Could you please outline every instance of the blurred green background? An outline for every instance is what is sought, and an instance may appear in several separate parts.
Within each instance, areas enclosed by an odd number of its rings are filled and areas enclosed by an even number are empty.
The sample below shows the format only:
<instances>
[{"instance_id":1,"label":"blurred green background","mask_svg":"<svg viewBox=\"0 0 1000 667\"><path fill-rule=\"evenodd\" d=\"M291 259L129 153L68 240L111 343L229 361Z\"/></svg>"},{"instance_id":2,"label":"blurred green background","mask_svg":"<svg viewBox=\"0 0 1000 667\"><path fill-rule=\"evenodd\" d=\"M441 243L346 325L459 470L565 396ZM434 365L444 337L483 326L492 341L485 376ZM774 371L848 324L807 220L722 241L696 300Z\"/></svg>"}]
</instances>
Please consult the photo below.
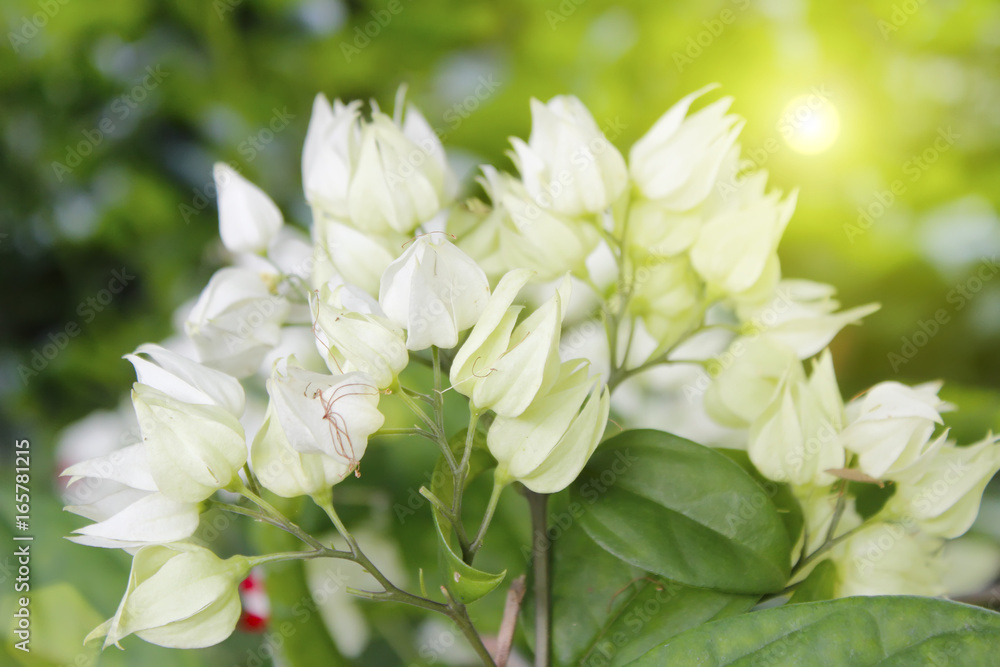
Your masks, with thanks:
<instances>
[{"instance_id":1,"label":"blurred green background","mask_svg":"<svg viewBox=\"0 0 1000 667\"><path fill-rule=\"evenodd\" d=\"M55 491L53 451L58 431L95 410L115 409L134 377L122 354L171 334L174 309L195 296L222 262L211 182L211 163L225 159L272 195L290 221L307 225L298 162L314 95L374 99L387 108L402 82L467 175L481 161L509 167L507 137L530 132L528 99L572 92L586 103L600 123L622 127L614 142L624 151L680 96L715 81L748 123L741 137L745 155L770 172L772 187L799 190L799 204L780 250L785 275L834 283L848 306L880 300L883 309L835 340L838 377L847 396L881 380L948 380L944 394L961 405L948 421L965 443L1000 428L1000 282L990 259L1000 259L1000 4L993 0L842 2L795 0L717 0L706 2L529 1L183 0L168 3L137 0L7 0L0 8L5 43L0 50L0 435L6 470L15 437L32 440L35 547L33 587L68 582L83 594L54 594L53 618L82 633L112 613L126 581L127 557L71 545L59 539L81 521L60 511ZM837 110L841 128L829 149L803 154L785 136L781 113L798 96L819 94ZM241 665L261 635L239 634L218 648L187 654L161 651L130 639L128 652L103 659L98 664ZM388 486L392 502L401 502L434 457L396 456L374 447L368 486ZM68 664L79 652L75 645L47 658L39 653L32 664ZM118 271L125 276L126 289L103 304L98 299ZM3 533L10 531L10 502L2 501ZM10 561L4 546L4 594L8 592ZM943 308L945 325L928 325Z\"/></svg>"}]
</instances>

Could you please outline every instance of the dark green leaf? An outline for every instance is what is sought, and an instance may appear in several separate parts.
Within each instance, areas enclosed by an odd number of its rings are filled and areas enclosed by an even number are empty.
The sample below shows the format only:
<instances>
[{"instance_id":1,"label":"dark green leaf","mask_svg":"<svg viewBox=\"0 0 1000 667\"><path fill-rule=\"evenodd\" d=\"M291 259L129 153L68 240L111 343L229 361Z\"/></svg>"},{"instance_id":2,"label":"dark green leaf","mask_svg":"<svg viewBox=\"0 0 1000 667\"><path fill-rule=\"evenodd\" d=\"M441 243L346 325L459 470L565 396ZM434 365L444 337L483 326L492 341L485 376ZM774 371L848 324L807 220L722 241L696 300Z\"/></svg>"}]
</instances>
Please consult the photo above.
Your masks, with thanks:
<instances>
[{"instance_id":1,"label":"dark green leaf","mask_svg":"<svg viewBox=\"0 0 1000 667\"><path fill-rule=\"evenodd\" d=\"M782 590L789 576L790 542L784 522L769 494L737 464L714 450L664 432L649 430L625 431L602 445L573 487L573 499L585 508L580 522L589 535L606 550L630 564L686 585L734 593L757 594Z\"/></svg>"},{"instance_id":2,"label":"dark green leaf","mask_svg":"<svg viewBox=\"0 0 1000 667\"><path fill-rule=\"evenodd\" d=\"M796 588L790 603L802 603L829 600L833 598L837 582L838 574L836 566L832 560L827 559L820 562Z\"/></svg>"},{"instance_id":3,"label":"dark green leaf","mask_svg":"<svg viewBox=\"0 0 1000 667\"><path fill-rule=\"evenodd\" d=\"M584 664L619 665L637 657L666 639L711 620L746 611L756 602L757 596L742 596L692 588L651 576L637 568L630 567L596 545L579 526L574 525L560 533L552 543L552 568L553 658L557 665L579 665Z\"/></svg>"},{"instance_id":4,"label":"dark green leaf","mask_svg":"<svg viewBox=\"0 0 1000 667\"><path fill-rule=\"evenodd\" d=\"M775 482L764 477L756 468L749 459L748 453L744 450L717 448L715 449L735 462L757 481L769 496L774 503L788 532L790 544L795 544L801 535L804 523L801 506L792 492L790 485Z\"/></svg>"},{"instance_id":5,"label":"dark green leaf","mask_svg":"<svg viewBox=\"0 0 1000 667\"><path fill-rule=\"evenodd\" d=\"M633 662L633 666L694 665L717 667L728 665L784 665L811 666L850 665L854 667L873 665L995 665L1000 641L1000 614L975 607L933 598L897 596L851 598L779 607L712 622L676 637Z\"/></svg>"}]
</instances>

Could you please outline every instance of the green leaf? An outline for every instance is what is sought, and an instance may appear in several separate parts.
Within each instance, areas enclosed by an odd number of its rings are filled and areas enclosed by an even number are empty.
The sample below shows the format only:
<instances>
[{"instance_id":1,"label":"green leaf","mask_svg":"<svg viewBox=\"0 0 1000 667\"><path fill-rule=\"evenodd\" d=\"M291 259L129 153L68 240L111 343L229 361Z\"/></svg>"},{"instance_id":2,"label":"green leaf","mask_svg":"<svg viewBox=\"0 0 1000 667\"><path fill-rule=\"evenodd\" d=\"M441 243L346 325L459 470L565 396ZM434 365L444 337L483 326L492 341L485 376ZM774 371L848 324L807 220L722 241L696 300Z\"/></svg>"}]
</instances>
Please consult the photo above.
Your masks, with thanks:
<instances>
[{"instance_id":1,"label":"green leaf","mask_svg":"<svg viewBox=\"0 0 1000 667\"><path fill-rule=\"evenodd\" d=\"M552 570L553 658L556 665L622 665L671 637L714 619L746 611L758 600L757 596L741 596L694 588L651 576L640 569L628 566L595 544L578 525L572 525L564 532L557 533L552 543ZM570 505L566 516L577 508Z\"/></svg>"},{"instance_id":2,"label":"green leaf","mask_svg":"<svg viewBox=\"0 0 1000 667\"><path fill-rule=\"evenodd\" d=\"M790 571L790 540L783 520L769 494L740 466L714 450L661 431L637 430L621 433L602 444L572 488L573 499L586 508L579 521L591 538L606 550L630 564L683 584L733 593L758 594L783 590Z\"/></svg>"},{"instance_id":3,"label":"green leaf","mask_svg":"<svg viewBox=\"0 0 1000 667\"><path fill-rule=\"evenodd\" d=\"M748 453L744 450L721 448L714 448L719 452L725 455L738 464L768 493L776 507L789 535L789 543L794 545L801 535L804 524L801 506L793 493L790 485L783 483L778 483L764 477L756 468L750 460Z\"/></svg>"},{"instance_id":4,"label":"green leaf","mask_svg":"<svg viewBox=\"0 0 1000 667\"><path fill-rule=\"evenodd\" d=\"M836 566L832 560L827 559L820 562L796 588L789 602L794 603L806 603L833 599L838 578L838 574Z\"/></svg>"},{"instance_id":5,"label":"green leaf","mask_svg":"<svg viewBox=\"0 0 1000 667\"><path fill-rule=\"evenodd\" d=\"M760 664L809 666L848 665L859 667L870 665L996 665L996 653L1000 640L1000 614L975 607L933 598L898 596L879 597L851 598L779 607L712 622L676 637L631 663L635 667L670 665L701 665L707 667Z\"/></svg>"},{"instance_id":6,"label":"green leaf","mask_svg":"<svg viewBox=\"0 0 1000 667\"><path fill-rule=\"evenodd\" d=\"M439 517L439 512L435 511L433 515L435 527L439 540L440 550L445 577L446 585L453 596L463 603L471 603L483 597L495 589L504 580L507 569L498 574L491 574L477 569L465 563L460 556L454 552L441 528Z\"/></svg>"}]
</instances>

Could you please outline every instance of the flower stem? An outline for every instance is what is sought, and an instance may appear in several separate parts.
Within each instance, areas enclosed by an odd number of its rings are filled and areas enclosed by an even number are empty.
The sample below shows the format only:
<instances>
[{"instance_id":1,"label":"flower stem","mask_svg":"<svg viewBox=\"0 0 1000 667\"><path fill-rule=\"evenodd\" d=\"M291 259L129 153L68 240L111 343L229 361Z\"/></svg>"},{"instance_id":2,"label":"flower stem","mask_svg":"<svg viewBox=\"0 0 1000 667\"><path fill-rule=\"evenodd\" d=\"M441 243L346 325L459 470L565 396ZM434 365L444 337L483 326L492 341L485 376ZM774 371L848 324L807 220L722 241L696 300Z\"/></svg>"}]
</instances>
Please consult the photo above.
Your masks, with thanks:
<instances>
[{"instance_id":1,"label":"flower stem","mask_svg":"<svg viewBox=\"0 0 1000 667\"><path fill-rule=\"evenodd\" d=\"M551 595L550 572L550 554L547 545L547 505L548 495L526 490L531 515L535 610L535 667L549 667L550 661Z\"/></svg>"},{"instance_id":2,"label":"flower stem","mask_svg":"<svg viewBox=\"0 0 1000 667\"><path fill-rule=\"evenodd\" d=\"M469 547L469 557L467 561L470 564L475 555L482 546L486 533L491 522L501 494L507 484L507 480L503 475L498 475L495 469L493 486L487 508L475 538Z\"/></svg>"}]
</instances>

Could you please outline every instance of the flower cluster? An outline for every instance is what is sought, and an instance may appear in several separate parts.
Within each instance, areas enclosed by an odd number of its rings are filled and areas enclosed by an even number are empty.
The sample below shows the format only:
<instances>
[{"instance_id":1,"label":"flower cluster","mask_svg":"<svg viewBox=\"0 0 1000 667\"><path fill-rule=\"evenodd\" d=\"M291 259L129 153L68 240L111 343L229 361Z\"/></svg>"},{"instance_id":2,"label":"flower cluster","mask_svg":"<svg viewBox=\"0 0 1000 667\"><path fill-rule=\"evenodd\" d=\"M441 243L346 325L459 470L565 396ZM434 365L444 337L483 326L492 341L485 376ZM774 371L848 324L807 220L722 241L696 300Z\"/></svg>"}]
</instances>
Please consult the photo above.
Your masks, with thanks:
<instances>
[{"instance_id":1,"label":"flower cluster","mask_svg":"<svg viewBox=\"0 0 1000 667\"><path fill-rule=\"evenodd\" d=\"M725 97L688 113L710 87L682 98L623 156L578 98L531 101L532 127L528 140L512 139L515 176L484 165L479 181L489 201L457 201L458 185L440 141L419 111L398 99L394 115L317 96L302 155L303 192L312 212L311 238L286 222L279 208L265 193L225 164L215 166L221 239L233 262L214 274L186 317L187 351L145 344L126 357L137 370L132 399L142 441L66 469L72 485L88 479L90 503L69 508L94 521L71 539L90 546L123 548L134 554L132 573L117 615L92 633L113 645L130 633L163 646L192 647L218 643L232 632L239 617L238 583L254 565L290 555L217 557L195 538L201 512L211 504L264 519L302 538L314 556L332 555L371 565L333 510L331 488L360 473L362 460L372 436L405 433L435 441L456 483L450 505L426 493L458 539L467 565L478 550L501 490L515 482L538 494L558 493L576 479L606 433L613 390L654 367L672 364L711 365L712 356L695 354L722 333L728 362L704 391L703 407L718 424L743 430L750 459L763 476L791 485L807 517L800 555L811 555L837 527L854 532L827 553L842 566L842 594L886 591L875 572L890 560L864 570L856 562L879 527L901 525L899 552L927 554L970 528L984 485L1000 466L1000 449L992 436L975 446L957 447L942 430L937 387L882 383L845 406L826 346L841 329L877 309L869 305L842 311L830 286L782 277L777 248L796 201L766 188L767 175L742 163L737 139L742 126ZM495 463L493 496L478 535L469 540L462 525L461 499L472 450L484 444ZM261 489L284 498L309 496L330 515L350 551L333 551L272 510ZM861 517L844 492L848 480L891 485L896 490L874 517ZM469 427L457 456L442 424L445 391L468 398ZM264 387L268 401L260 428L247 428L245 387ZM386 429L383 400L412 411L417 428ZM582 345L563 334L594 322L605 333L597 345ZM257 507L230 506L231 491ZM408 600L382 577L385 595ZM446 612L460 619L465 607L452 604ZM802 363L819 354L809 374Z\"/></svg>"}]
</instances>

